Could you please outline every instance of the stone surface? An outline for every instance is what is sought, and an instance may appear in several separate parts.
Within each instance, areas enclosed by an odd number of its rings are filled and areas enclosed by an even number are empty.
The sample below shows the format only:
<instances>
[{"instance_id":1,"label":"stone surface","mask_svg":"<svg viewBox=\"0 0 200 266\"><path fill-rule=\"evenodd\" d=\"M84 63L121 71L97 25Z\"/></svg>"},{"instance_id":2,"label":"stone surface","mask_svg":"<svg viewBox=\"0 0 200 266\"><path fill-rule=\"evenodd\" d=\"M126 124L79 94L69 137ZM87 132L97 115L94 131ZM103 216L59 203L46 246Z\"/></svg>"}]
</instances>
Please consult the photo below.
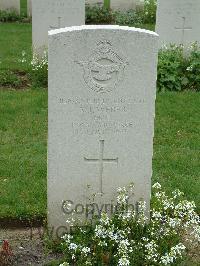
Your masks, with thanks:
<instances>
[{"instance_id":1,"label":"stone surface","mask_svg":"<svg viewBox=\"0 0 200 266\"><path fill-rule=\"evenodd\" d=\"M160 47L164 45L169 45L170 43L177 44L183 44L187 46L189 44L196 41L200 42L200 1L198 0L159 0L158 3L157 14L156 31L159 35L160 39L159 44Z\"/></svg>"},{"instance_id":2,"label":"stone surface","mask_svg":"<svg viewBox=\"0 0 200 266\"><path fill-rule=\"evenodd\" d=\"M32 0L27 0L27 15L30 17L32 17Z\"/></svg>"},{"instance_id":3,"label":"stone surface","mask_svg":"<svg viewBox=\"0 0 200 266\"><path fill-rule=\"evenodd\" d=\"M85 24L85 0L41 0L33 0L32 3L32 31L33 49L35 53L41 54L47 48L48 44L48 31L52 29L60 28L68 26L80 25Z\"/></svg>"},{"instance_id":4,"label":"stone surface","mask_svg":"<svg viewBox=\"0 0 200 266\"><path fill-rule=\"evenodd\" d=\"M20 11L20 0L0 0L0 10L6 10L4 11L15 10L19 15Z\"/></svg>"},{"instance_id":5,"label":"stone surface","mask_svg":"<svg viewBox=\"0 0 200 266\"><path fill-rule=\"evenodd\" d=\"M141 6L142 4L140 0L111 0L110 5L111 3L111 8L114 10L119 10L124 11L132 9L134 9L138 6ZM86 0L86 3L92 5L98 5L102 6L104 1L102 0Z\"/></svg>"},{"instance_id":6,"label":"stone surface","mask_svg":"<svg viewBox=\"0 0 200 266\"><path fill-rule=\"evenodd\" d=\"M111 8L114 10L119 10L124 11L132 9L136 9L137 6L141 5L140 1L138 0L111 0Z\"/></svg>"},{"instance_id":7,"label":"stone surface","mask_svg":"<svg viewBox=\"0 0 200 266\"><path fill-rule=\"evenodd\" d=\"M102 6L104 1L102 0L86 0L86 4L93 5L97 5Z\"/></svg>"},{"instance_id":8,"label":"stone surface","mask_svg":"<svg viewBox=\"0 0 200 266\"><path fill-rule=\"evenodd\" d=\"M89 198L96 194L95 202L99 204L99 208L109 205L114 197L117 188L128 185L134 181L135 187L135 201L143 197L149 206L151 183L155 103L156 87L157 49L157 34L152 32L134 28L114 26L82 26L49 31L49 108L48 171L48 217L49 225L56 228L61 225L65 225L70 211L75 209L81 213L75 215L82 220L86 216L81 207L89 203ZM63 212L61 207L63 200L72 203L71 207Z\"/></svg>"}]
</instances>

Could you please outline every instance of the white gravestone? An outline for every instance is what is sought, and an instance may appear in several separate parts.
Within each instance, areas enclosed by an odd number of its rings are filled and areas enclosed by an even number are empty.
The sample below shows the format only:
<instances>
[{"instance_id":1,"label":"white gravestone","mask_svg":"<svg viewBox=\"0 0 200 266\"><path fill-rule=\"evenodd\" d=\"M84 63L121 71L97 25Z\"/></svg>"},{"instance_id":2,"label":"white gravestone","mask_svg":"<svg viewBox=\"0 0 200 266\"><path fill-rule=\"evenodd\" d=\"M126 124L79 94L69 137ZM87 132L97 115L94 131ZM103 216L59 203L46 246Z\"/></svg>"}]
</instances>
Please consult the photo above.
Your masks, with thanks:
<instances>
[{"instance_id":1,"label":"white gravestone","mask_svg":"<svg viewBox=\"0 0 200 266\"><path fill-rule=\"evenodd\" d=\"M45 49L47 49L48 43L48 31L52 29L60 28L68 26L81 25L85 24L85 0L33 0L32 3L32 32L33 48L34 52L38 54L42 54Z\"/></svg>"},{"instance_id":2,"label":"white gravestone","mask_svg":"<svg viewBox=\"0 0 200 266\"><path fill-rule=\"evenodd\" d=\"M111 204L117 188L128 185L133 182L135 186L135 199L144 198L149 206L151 187L152 163L154 124L156 85L157 51L157 43L158 35L152 32L134 28L115 26L81 26L49 31L49 108L48 171L48 217L49 225L57 228L61 225L66 225L67 215L63 215L61 207L63 201L72 202L71 210L80 210L82 206L87 206L90 192L99 194L97 204ZM82 215L77 215L78 219Z\"/></svg>"},{"instance_id":3,"label":"white gravestone","mask_svg":"<svg viewBox=\"0 0 200 266\"><path fill-rule=\"evenodd\" d=\"M19 14L20 14L20 0L0 0L0 10L6 11L10 12L8 11L14 11Z\"/></svg>"},{"instance_id":4,"label":"white gravestone","mask_svg":"<svg viewBox=\"0 0 200 266\"><path fill-rule=\"evenodd\" d=\"M160 48L164 45L175 44L182 44L187 46L196 41L200 43L200 0L158 0L157 14L156 31L159 35L160 39L159 44Z\"/></svg>"},{"instance_id":5,"label":"white gravestone","mask_svg":"<svg viewBox=\"0 0 200 266\"><path fill-rule=\"evenodd\" d=\"M27 13L28 17L32 17L32 0L27 0Z\"/></svg>"},{"instance_id":6,"label":"white gravestone","mask_svg":"<svg viewBox=\"0 0 200 266\"><path fill-rule=\"evenodd\" d=\"M111 9L115 10L119 10L124 11L132 9L136 9L137 6L141 6L142 4L143 3L139 0L110 0L110 5ZM104 1L102 0L86 0L86 4L92 5L96 5L103 6Z\"/></svg>"}]
</instances>

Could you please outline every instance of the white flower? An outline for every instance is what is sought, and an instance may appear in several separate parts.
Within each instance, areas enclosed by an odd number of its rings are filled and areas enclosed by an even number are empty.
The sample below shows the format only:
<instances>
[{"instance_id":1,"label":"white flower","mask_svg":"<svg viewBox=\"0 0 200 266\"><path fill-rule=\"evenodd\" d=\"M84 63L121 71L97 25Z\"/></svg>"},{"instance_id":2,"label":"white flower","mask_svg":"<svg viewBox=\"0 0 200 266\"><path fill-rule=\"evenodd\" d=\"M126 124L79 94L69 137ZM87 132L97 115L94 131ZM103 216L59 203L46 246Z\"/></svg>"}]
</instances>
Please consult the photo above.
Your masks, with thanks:
<instances>
[{"instance_id":1,"label":"white flower","mask_svg":"<svg viewBox=\"0 0 200 266\"><path fill-rule=\"evenodd\" d=\"M90 249L91 248L85 247L82 248L82 252L84 255L88 255L89 252L90 254Z\"/></svg>"},{"instance_id":2,"label":"white flower","mask_svg":"<svg viewBox=\"0 0 200 266\"><path fill-rule=\"evenodd\" d=\"M106 213L102 213L101 217L100 222L101 223L104 225L108 225L110 221L110 220L107 214Z\"/></svg>"},{"instance_id":3,"label":"white flower","mask_svg":"<svg viewBox=\"0 0 200 266\"><path fill-rule=\"evenodd\" d=\"M78 247L77 244L73 243L70 243L69 248L69 250L73 250L76 251Z\"/></svg>"},{"instance_id":4,"label":"white flower","mask_svg":"<svg viewBox=\"0 0 200 266\"><path fill-rule=\"evenodd\" d=\"M179 243L179 244L171 248L170 252L165 254L166 255L162 256L160 260L161 264L168 265L169 265L174 262L177 258L182 257L184 250L185 252L186 247L181 243Z\"/></svg>"},{"instance_id":5,"label":"white flower","mask_svg":"<svg viewBox=\"0 0 200 266\"><path fill-rule=\"evenodd\" d=\"M121 266L126 266L130 265L130 261L125 257L123 257L119 259L118 265Z\"/></svg>"},{"instance_id":6,"label":"white flower","mask_svg":"<svg viewBox=\"0 0 200 266\"><path fill-rule=\"evenodd\" d=\"M170 227L174 228L178 226L180 226L181 221L179 219L175 218L169 218L169 221L168 222Z\"/></svg>"},{"instance_id":7,"label":"white flower","mask_svg":"<svg viewBox=\"0 0 200 266\"><path fill-rule=\"evenodd\" d=\"M97 225L95 229L95 236L99 238L106 238L106 231L103 227L102 225Z\"/></svg>"},{"instance_id":8,"label":"white flower","mask_svg":"<svg viewBox=\"0 0 200 266\"><path fill-rule=\"evenodd\" d=\"M92 263L90 261L86 261L85 264L86 265L92 266Z\"/></svg>"},{"instance_id":9,"label":"white flower","mask_svg":"<svg viewBox=\"0 0 200 266\"><path fill-rule=\"evenodd\" d=\"M123 252L128 249L128 248L130 245L129 241L126 239L122 240L119 242L119 249L122 249L123 251Z\"/></svg>"},{"instance_id":10,"label":"white flower","mask_svg":"<svg viewBox=\"0 0 200 266\"><path fill-rule=\"evenodd\" d=\"M188 69L185 70L189 71L192 71L193 70L193 66L192 65L186 68Z\"/></svg>"},{"instance_id":11,"label":"white flower","mask_svg":"<svg viewBox=\"0 0 200 266\"><path fill-rule=\"evenodd\" d=\"M152 214L152 218L155 218L155 220L160 220L162 218L162 214L160 212L153 210Z\"/></svg>"},{"instance_id":12,"label":"white flower","mask_svg":"<svg viewBox=\"0 0 200 266\"><path fill-rule=\"evenodd\" d=\"M178 189L176 189L176 190L172 192L173 198L176 199L176 198L184 195L185 194Z\"/></svg>"},{"instance_id":13,"label":"white flower","mask_svg":"<svg viewBox=\"0 0 200 266\"><path fill-rule=\"evenodd\" d=\"M160 183L156 182L158 183L155 183L152 187L156 189L161 189L161 187Z\"/></svg>"},{"instance_id":14,"label":"white flower","mask_svg":"<svg viewBox=\"0 0 200 266\"><path fill-rule=\"evenodd\" d=\"M72 238L73 238L70 234L66 234L62 236L61 239L62 239L67 243L69 244Z\"/></svg>"}]
</instances>

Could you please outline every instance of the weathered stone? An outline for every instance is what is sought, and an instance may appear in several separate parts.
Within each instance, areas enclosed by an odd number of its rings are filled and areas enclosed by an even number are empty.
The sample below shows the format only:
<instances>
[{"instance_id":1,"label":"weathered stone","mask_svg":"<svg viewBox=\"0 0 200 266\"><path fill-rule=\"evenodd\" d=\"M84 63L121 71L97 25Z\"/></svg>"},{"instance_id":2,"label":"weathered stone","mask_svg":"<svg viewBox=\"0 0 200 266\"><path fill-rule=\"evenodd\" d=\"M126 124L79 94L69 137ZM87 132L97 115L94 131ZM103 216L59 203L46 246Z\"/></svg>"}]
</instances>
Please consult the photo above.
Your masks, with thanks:
<instances>
[{"instance_id":1,"label":"weathered stone","mask_svg":"<svg viewBox=\"0 0 200 266\"><path fill-rule=\"evenodd\" d=\"M118 187L126 186L133 182L135 186L135 202L141 198L145 199L149 208L151 189L152 160L156 85L157 51L157 34L152 32L134 28L114 26L82 26L49 31L49 128L48 151L48 217L49 225L57 228L66 224L65 222L71 214L69 210L62 211L62 202L66 200L72 203L71 209L82 212L74 215L82 219L87 216L83 207L90 203L89 197L96 193L96 202L99 208L105 208L105 204L110 204Z\"/></svg>"},{"instance_id":2,"label":"weathered stone","mask_svg":"<svg viewBox=\"0 0 200 266\"><path fill-rule=\"evenodd\" d=\"M9 11L7 12L11 11L15 11L18 14L20 14L20 0L0 0L0 10Z\"/></svg>"},{"instance_id":3,"label":"weathered stone","mask_svg":"<svg viewBox=\"0 0 200 266\"><path fill-rule=\"evenodd\" d=\"M144 4L139 0L111 0L110 3L110 5L111 9L116 10L126 11L132 9L136 9L136 7L141 6ZM92 5L96 5L103 6L104 1L102 0L86 0L86 4Z\"/></svg>"},{"instance_id":4,"label":"weathered stone","mask_svg":"<svg viewBox=\"0 0 200 266\"><path fill-rule=\"evenodd\" d=\"M32 0L27 0L27 13L28 17L32 17Z\"/></svg>"},{"instance_id":5,"label":"weathered stone","mask_svg":"<svg viewBox=\"0 0 200 266\"><path fill-rule=\"evenodd\" d=\"M58 28L62 28L68 26L80 25L85 24L85 0L55 0L33 0L32 3L32 30L33 48L34 52L41 55L46 48L47 50L48 42L48 31L54 29Z\"/></svg>"},{"instance_id":6,"label":"weathered stone","mask_svg":"<svg viewBox=\"0 0 200 266\"><path fill-rule=\"evenodd\" d=\"M175 44L179 45L180 44L187 46L195 42L200 42L200 1L198 0L159 0L158 3L157 13L156 32L158 33L160 38L159 45L161 47L164 45Z\"/></svg>"}]
</instances>

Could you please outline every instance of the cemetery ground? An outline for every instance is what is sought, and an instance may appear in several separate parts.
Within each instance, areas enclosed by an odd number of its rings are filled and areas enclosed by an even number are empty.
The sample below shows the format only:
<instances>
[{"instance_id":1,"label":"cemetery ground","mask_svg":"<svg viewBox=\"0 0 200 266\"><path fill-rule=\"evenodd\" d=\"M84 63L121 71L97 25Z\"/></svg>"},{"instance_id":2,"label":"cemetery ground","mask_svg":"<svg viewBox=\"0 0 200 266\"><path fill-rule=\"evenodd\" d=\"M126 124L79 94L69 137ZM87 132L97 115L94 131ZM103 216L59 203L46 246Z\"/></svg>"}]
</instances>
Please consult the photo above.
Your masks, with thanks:
<instances>
[{"instance_id":1,"label":"cemetery ground","mask_svg":"<svg viewBox=\"0 0 200 266\"><path fill-rule=\"evenodd\" d=\"M31 25L27 23L4 23L0 25L0 49L1 53L0 62L0 71L12 70L15 75L10 77L18 82L17 77L23 77L24 82L20 88L16 89L10 88L6 85L1 87L0 92L0 210L0 223L6 225L24 225L27 221L39 224L46 219L46 187L47 167L46 168L47 157L47 90L43 88L32 88L27 77L24 73L23 67L19 60L23 51L29 54L31 53ZM200 94L196 92L188 91L186 92L165 92L157 94L153 166L153 182L160 182L168 194L177 187L185 193L185 197L189 200L194 200L197 206L198 212L200 212L200 177L199 179L200 167L199 161L200 155L200 123L199 119L200 109ZM24 231L20 237L27 237ZM38 252L36 243L34 251ZM187 265L194 265L190 261Z\"/></svg>"}]
</instances>

